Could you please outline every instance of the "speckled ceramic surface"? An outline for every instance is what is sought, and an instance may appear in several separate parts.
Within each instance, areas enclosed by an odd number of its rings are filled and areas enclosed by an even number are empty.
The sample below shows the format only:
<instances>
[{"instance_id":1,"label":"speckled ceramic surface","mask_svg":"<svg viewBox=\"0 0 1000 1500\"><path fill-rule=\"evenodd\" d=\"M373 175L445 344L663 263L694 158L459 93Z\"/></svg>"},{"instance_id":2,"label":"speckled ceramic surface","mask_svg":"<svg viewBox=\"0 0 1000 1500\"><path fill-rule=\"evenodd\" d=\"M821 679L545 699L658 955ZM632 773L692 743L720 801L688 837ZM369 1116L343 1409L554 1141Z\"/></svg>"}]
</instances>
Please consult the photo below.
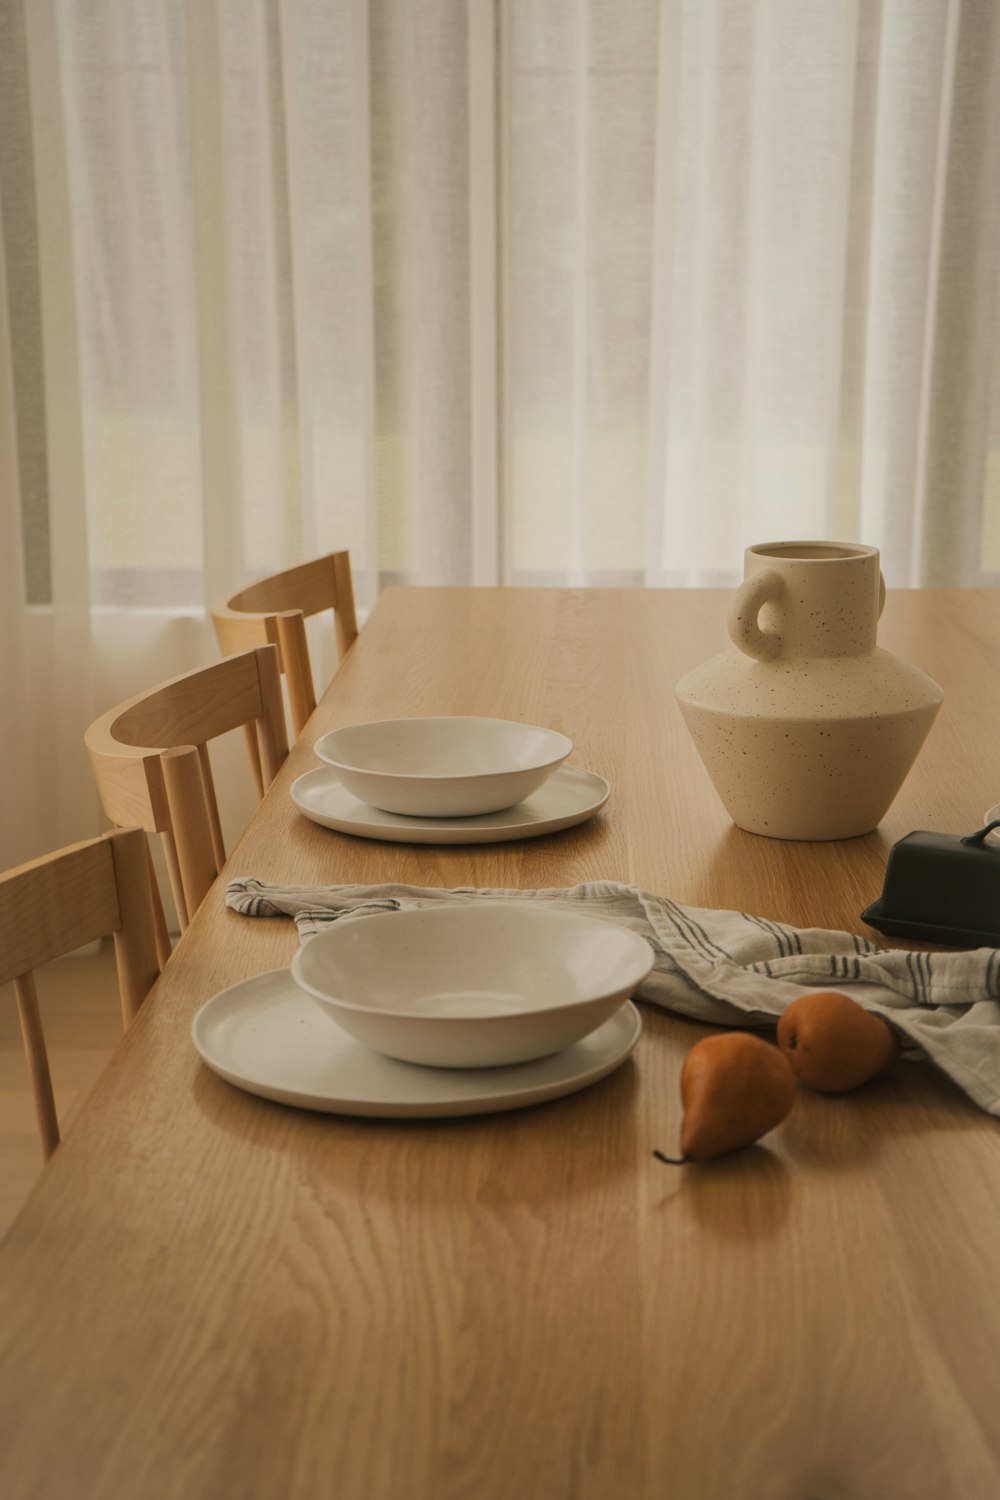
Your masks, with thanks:
<instances>
[{"instance_id":1,"label":"speckled ceramic surface","mask_svg":"<svg viewBox=\"0 0 1000 1500\"><path fill-rule=\"evenodd\" d=\"M817 840L851 837L873 830L887 810L914 761L943 699L942 689L923 672L877 646L877 623L885 599L878 550L860 545L810 541L764 543L746 550L744 582L734 596L727 623L733 646L686 675L676 687L679 704L710 777L734 822L748 831L778 838Z\"/></svg>"}]
</instances>

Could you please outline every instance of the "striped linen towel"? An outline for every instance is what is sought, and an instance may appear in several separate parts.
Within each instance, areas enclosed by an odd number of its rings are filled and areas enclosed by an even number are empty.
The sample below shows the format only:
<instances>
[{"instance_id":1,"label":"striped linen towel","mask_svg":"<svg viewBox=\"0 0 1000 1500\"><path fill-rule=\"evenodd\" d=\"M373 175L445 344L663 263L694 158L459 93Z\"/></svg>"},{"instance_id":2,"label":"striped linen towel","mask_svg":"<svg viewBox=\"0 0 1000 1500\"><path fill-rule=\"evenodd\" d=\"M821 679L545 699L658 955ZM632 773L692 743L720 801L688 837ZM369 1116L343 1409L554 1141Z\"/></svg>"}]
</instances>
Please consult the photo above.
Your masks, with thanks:
<instances>
[{"instance_id":1,"label":"striped linen towel","mask_svg":"<svg viewBox=\"0 0 1000 1500\"><path fill-rule=\"evenodd\" d=\"M846 932L796 928L748 913L687 907L637 888L613 882L594 882L563 889L439 889L390 884L374 886L302 887L269 885L248 877L229 882L225 902L235 911L248 916L293 918L303 941L335 921L404 908L495 901L577 911L630 928L650 941L656 955L653 969L634 997L704 1022L741 1027L770 1027L791 1001L812 990L837 988L890 1021L904 1037L904 1056L933 1062L985 1111L1000 1118L1000 950L991 948L934 953L884 949Z\"/></svg>"}]
</instances>

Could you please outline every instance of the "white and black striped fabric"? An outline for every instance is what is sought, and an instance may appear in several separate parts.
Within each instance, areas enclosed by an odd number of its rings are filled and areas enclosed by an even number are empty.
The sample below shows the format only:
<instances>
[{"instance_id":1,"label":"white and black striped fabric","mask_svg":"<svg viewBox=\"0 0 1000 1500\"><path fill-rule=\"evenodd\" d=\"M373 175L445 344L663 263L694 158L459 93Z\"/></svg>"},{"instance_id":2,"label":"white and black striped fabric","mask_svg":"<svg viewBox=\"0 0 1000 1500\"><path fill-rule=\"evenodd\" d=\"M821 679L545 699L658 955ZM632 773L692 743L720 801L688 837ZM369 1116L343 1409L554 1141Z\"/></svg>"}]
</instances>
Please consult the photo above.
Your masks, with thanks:
<instances>
[{"instance_id":1,"label":"white and black striped fabric","mask_svg":"<svg viewBox=\"0 0 1000 1500\"><path fill-rule=\"evenodd\" d=\"M439 889L398 885L321 887L274 886L247 877L229 882L225 901L233 910L251 917L293 917L303 941L333 922L406 907L497 901L579 911L631 928L649 940L656 953L654 968L634 998L679 1012L692 1019L729 1026L772 1026L787 1004L810 990L838 988L890 1021L904 1037L904 1057L930 1059L985 1111L1000 1117L1000 950L990 948L936 953L884 949L846 932L796 928L748 913L687 907L637 888L611 882L594 882L561 889Z\"/></svg>"}]
</instances>

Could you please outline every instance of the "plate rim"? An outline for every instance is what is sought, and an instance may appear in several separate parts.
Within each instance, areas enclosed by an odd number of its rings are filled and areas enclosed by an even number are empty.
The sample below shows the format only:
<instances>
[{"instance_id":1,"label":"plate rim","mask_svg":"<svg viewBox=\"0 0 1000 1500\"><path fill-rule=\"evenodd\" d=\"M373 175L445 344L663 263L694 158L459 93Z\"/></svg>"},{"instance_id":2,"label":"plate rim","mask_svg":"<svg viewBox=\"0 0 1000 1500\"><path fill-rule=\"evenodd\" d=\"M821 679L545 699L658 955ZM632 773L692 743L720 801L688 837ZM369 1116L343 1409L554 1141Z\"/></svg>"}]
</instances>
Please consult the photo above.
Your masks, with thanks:
<instances>
[{"instance_id":1,"label":"plate rim","mask_svg":"<svg viewBox=\"0 0 1000 1500\"><path fill-rule=\"evenodd\" d=\"M287 987L289 1000L299 999L310 1008L315 1002L296 985L287 966L248 977L220 990L200 1006L191 1021L190 1034L193 1046L206 1067L241 1091L293 1108L354 1117L393 1118L443 1118L511 1111L564 1097L596 1083L617 1069L633 1053L643 1032L642 1016L633 1000L627 998L608 1020L579 1042L555 1056L563 1056L590 1043L609 1027L627 1025L628 1031L612 1052L596 1061L581 1062L580 1071L561 1078L516 1084L517 1074L543 1070L551 1057L494 1069L431 1069L386 1058L382 1061L432 1077L437 1072L466 1077L471 1086L469 1092L439 1100L348 1099L341 1094L318 1095L302 1091L299 1096L262 1078L238 1074L205 1045L204 1032L213 1011L232 1003L238 992L278 980ZM511 1077L512 1088L492 1094L485 1089L499 1074ZM360 1043L342 1032L342 1045L350 1052L370 1052ZM316 1008L316 1016L337 1035L335 1025Z\"/></svg>"},{"instance_id":2,"label":"plate rim","mask_svg":"<svg viewBox=\"0 0 1000 1500\"><path fill-rule=\"evenodd\" d=\"M551 755L548 759L525 766L516 766L491 772L443 773L436 775L424 772L418 779L430 781L465 779L494 780L524 772L553 768L553 773L574 750L574 741L562 731L542 725L484 715L441 715L396 716L390 719L364 720L337 726L318 735L312 744L313 753L326 765L334 769L342 768L352 773L381 776L391 780L413 780L415 773L378 769L329 757L320 747L335 736L349 730L393 726L403 723L469 723L499 725L550 736L567 747L558 755Z\"/></svg>"},{"instance_id":3,"label":"plate rim","mask_svg":"<svg viewBox=\"0 0 1000 1500\"><path fill-rule=\"evenodd\" d=\"M605 777L584 767L563 764L525 803L545 795L546 786L569 773L588 778L594 787L595 797L571 813L522 823L499 824L492 821L515 809L470 817L446 818L410 817L369 808L339 783L332 767L325 763L297 776L288 790L293 802L304 817L318 825L351 835L390 842L411 843L465 844L513 841L517 839L535 837L573 827L598 814L608 802L612 789ZM378 820L353 818L349 805L347 815L334 820L320 817L303 802L302 783L326 778L358 808L365 809Z\"/></svg>"}]
</instances>

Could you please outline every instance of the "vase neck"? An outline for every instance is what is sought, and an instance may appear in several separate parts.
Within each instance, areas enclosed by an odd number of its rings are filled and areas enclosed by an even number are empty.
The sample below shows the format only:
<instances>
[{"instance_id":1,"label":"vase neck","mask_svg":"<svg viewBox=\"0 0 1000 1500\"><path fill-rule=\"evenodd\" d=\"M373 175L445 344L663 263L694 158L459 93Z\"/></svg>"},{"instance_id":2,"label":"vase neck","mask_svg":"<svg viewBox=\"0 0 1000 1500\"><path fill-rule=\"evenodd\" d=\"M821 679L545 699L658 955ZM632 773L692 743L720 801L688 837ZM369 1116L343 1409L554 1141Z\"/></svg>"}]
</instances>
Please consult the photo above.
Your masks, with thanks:
<instances>
[{"instance_id":1,"label":"vase neck","mask_svg":"<svg viewBox=\"0 0 1000 1500\"><path fill-rule=\"evenodd\" d=\"M781 577L782 587L776 598L762 605L759 622L762 629L775 631L781 638L780 656L858 656L872 651L876 647L878 619L881 605L879 557L876 548L836 548L831 545L799 546L797 556L780 550L781 543L771 547L749 549L746 555L746 577L771 569Z\"/></svg>"}]
</instances>

